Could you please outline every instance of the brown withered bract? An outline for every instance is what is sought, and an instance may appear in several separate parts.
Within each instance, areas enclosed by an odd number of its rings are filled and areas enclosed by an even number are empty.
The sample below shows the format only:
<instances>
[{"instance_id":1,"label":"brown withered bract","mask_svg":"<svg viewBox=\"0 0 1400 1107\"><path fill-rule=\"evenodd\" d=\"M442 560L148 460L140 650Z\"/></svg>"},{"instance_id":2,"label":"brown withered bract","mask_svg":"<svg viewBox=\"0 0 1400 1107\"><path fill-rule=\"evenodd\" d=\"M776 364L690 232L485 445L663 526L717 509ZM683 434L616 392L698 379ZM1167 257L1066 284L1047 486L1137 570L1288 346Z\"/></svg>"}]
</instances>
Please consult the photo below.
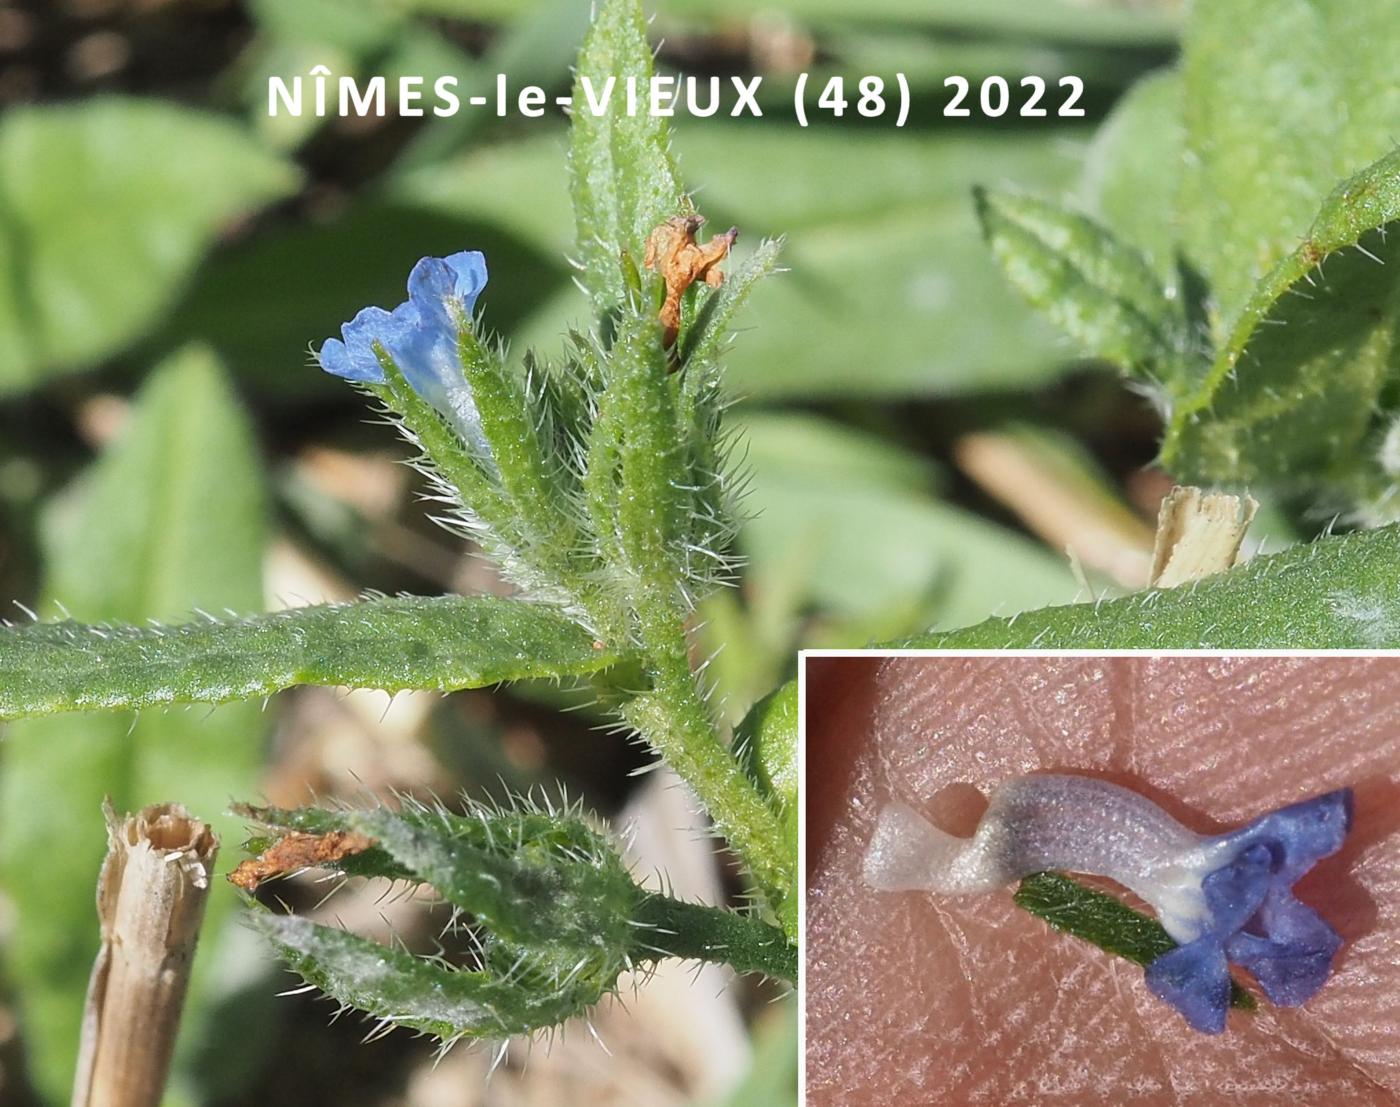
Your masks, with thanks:
<instances>
[{"instance_id":1,"label":"brown withered bract","mask_svg":"<svg viewBox=\"0 0 1400 1107\"><path fill-rule=\"evenodd\" d=\"M374 839L352 831L334 831L321 835L298 832L289 833L266 850L259 857L242 861L228 877L231 883L252 893L266 879L322 865L364 852L376 844Z\"/></svg>"},{"instance_id":2,"label":"brown withered bract","mask_svg":"<svg viewBox=\"0 0 1400 1107\"><path fill-rule=\"evenodd\" d=\"M682 296L695 281L702 280L712 287L720 287L724 277L717 267L729 253L740 232L734 227L714 237L703 246L696 241L696 231L705 223L702 215L673 216L655 228L648 237L644 260L645 268L659 272L665 282L666 294L659 316L664 328L664 341L668 347L673 345L679 332Z\"/></svg>"}]
</instances>

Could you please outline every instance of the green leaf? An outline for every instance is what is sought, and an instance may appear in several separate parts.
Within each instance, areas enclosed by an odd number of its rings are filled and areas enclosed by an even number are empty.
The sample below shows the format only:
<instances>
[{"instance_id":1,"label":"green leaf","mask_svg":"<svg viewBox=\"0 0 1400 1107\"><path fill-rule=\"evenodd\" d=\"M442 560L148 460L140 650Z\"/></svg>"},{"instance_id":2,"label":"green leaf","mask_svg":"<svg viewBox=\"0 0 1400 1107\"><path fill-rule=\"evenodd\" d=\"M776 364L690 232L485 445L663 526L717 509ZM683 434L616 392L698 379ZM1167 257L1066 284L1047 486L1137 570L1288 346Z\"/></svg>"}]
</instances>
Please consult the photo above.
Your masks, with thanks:
<instances>
[{"instance_id":1,"label":"green leaf","mask_svg":"<svg viewBox=\"0 0 1400 1107\"><path fill-rule=\"evenodd\" d=\"M756 703L735 730L734 741L736 754L755 783L781 816L792 870L797 872L800 832L799 787L799 719L797 682L789 681ZM781 902L779 914L785 930L792 936L799 932L798 897L790 896Z\"/></svg>"},{"instance_id":2,"label":"green leaf","mask_svg":"<svg viewBox=\"0 0 1400 1107\"><path fill-rule=\"evenodd\" d=\"M736 730L735 743L739 756L761 790L785 808L796 808L798 783L798 690L796 681L790 681L755 703Z\"/></svg>"},{"instance_id":3,"label":"green leaf","mask_svg":"<svg viewBox=\"0 0 1400 1107\"><path fill-rule=\"evenodd\" d=\"M1335 182L1359 171L1391 149L1400 135L1400 94L1393 79L1394 59L1400 51L1400 21L1386 0L1217 0L1195 5L1186 35L1183 68L1185 87L1184 117L1189 151L1178 214L1189 258L1205 276L1218 306L1216 337L1220 346L1250 299L1253 286L1293 249Z\"/></svg>"},{"instance_id":4,"label":"green leaf","mask_svg":"<svg viewBox=\"0 0 1400 1107\"><path fill-rule=\"evenodd\" d=\"M708 294L696 312L693 321L686 325L682 341L681 363L688 364L699 364L717 358L729 340L735 319L757 283L774 272L782 245L782 240L764 240L754 253L733 271L726 274L724 282L719 289Z\"/></svg>"},{"instance_id":5,"label":"green leaf","mask_svg":"<svg viewBox=\"0 0 1400 1107\"><path fill-rule=\"evenodd\" d=\"M1043 872L1023 879L1014 895L1015 903L1052 927L1097 946L1107 952L1145 966L1178 946L1157 920L1131 908L1104 892L1089 888L1070 877L1057 872ZM1256 1006L1255 998L1231 979L1231 1006L1252 1011Z\"/></svg>"},{"instance_id":6,"label":"green leaf","mask_svg":"<svg viewBox=\"0 0 1400 1107\"><path fill-rule=\"evenodd\" d=\"M0 348L0 392L28 387L52 373L81 369L137 339L164 313L204 252L231 220L295 190L300 176L290 164L267 151L231 122L185 108L133 99L101 98L77 106L16 108L0 124L0 329L8 336Z\"/></svg>"},{"instance_id":7,"label":"green leaf","mask_svg":"<svg viewBox=\"0 0 1400 1107\"><path fill-rule=\"evenodd\" d=\"M657 319L626 313L610 356L611 380L599 403L613 423L604 432L616 436L617 464L616 533L623 563L616 567L637 587L634 605L642 620L669 621L681 613L685 605L681 584L685 577L682 543L689 503L685 492L682 447L683 428L677 418L676 397Z\"/></svg>"},{"instance_id":8,"label":"green leaf","mask_svg":"<svg viewBox=\"0 0 1400 1107\"><path fill-rule=\"evenodd\" d=\"M436 1036L445 1043L472 1038L505 1038L553 1025L574 1014L582 1013L588 1005L572 1002L572 996L549 991L531 992L502 973L453 968L361 937L341 929L314 924L309 919L256 910L249 915L253 926L272 944L294 972L346 1006L357 1009L387 1025L406 1027Z\"/></svg>"},{"instance_id":9,"label":"green leaf","mask_svg":"<svg viewBox=\"0 0 1400 1107\"><path fill-rule=\"evenodd\" d=\"M104 794L122 811L159 801L182 802L227 838L237 824L219 817L231 792L255 786L265 723L256 705L242 705L206 714L89 715L25 723L9 728L0 775L0 875L19 916L9 952L9 968L23 998L22 1020L33 1077L48 1097L62 1101L72 1076L82 1004L97 939L92 892L106 841L100 807ZM46 596L94 622L168 616L196 604L249 606L260 603L265 503L259 460L250 427L217 364L203 351L188 350L159 367L136 401L129 425L48 520ZM66 654L41 645L46 628L6 631L0 695L12 704L60 678ZM134 658L108 672L99 652L69 691L82 696L84 686L129 677ZM197 970L186 1025L200 1029L202 975ZM226 902L218 897L209 905L208 934L215 935Z\"/></svg>"},{"instance_id":10,"label":"green leaf","mask_svg":"<svg viewBox=\"0 0 1400 1107\"><path fill-rule=\"evenodd\" d=\"M391 693L406 689L455 690L532 677L587 675L615 663L617 654L595 646L588 633L546 607L494 596L432 598L400 597L313 606L245 618L201 618L188 624L142 627L109 622L89 627L69 621L12 626L0 634L0 719L91 709L135 708L172 703L217 703L263 697L293 686L308 684L382 689Z\"/></svg>"},{"instance_id":11,"label":"green leaf","mask_svg":"<svg viewBox=\"0 0 1400 1107\"><path fill-rule=\"evenodd\" d=\"M584 980L594 1001L612 984L634 946L634 919L644 896L612 842L576 806L541 807L522 802L502 808L475 805L463 815L409 801L401 811L240 808L240 813L273 830L319 834L346 830L373 842L373 849L350 856L340 868L349 873L425 883L490 931L492 941L509 947L504 969L527 950L533 969L550 977L551 987L563 980Z\"/></svg>"},{"instance_id":12,"label":"green leaf","mask_svg":"<svg viewBox=\"0 0 1400 1107\"><path fill-rule=\"evenodd\" d=\"M470 328L461 330L458 343L459 354L493 464L517 525L527 537L526 551L558 580L568 579L569 559L581 540L571 507L577 484L575 474L553 454L554 412L547 406L550 395L537 382L533 391L527 381L507 366L499 351L486 345Z\"/></svg>"},{"instance_id":13,"label":"green leaf","mask_svg":"<svg viewBox=\"0 0 1400 1107\"><path fill-rule=\"evenodd\" d=\"M980 648L1147 649L1371 649L1400 647L1400 524L1323 539L1269 556L1257 556L1242 566L1174 589L1144 591L1119 599L1046 608L1009 618L995 618L963 629L927 635L901 644L909 648L952 649Z\"/></svg>"},{"instance_id":14,"label":"green leaf","mask_svg":"<svg viewBox=\"0 0 1400 1107\"><path fill-rule=\"evenodd\" d=\"M1143 255L1088 218L1025 194L978 189L975 194L977 209L988 244L1010 280L1031 303L1078 342L1086 354L1106 359L1130 374L1152 381L1176 378L1175 364L1183 355L1183 320Z\"/></svg>"},{"instance_id":15,"label":"green leaf","mask_svg":"<svg viewBox=\"0 0 1400 1107\"><path fill-rule=\"evenodd\" d=\"M562 981L531 979L538 968L528 956L510 964L482 969L459 969L302 918L255 910L250 915L253 926L273 944L292 970L339 1001L379 1020L381 1025L413 1028L450 1043L466 1039L498 1039L533 1033L586 1013L615 987L616 975L625 966L618 961L606 986L587 987L587 974ZM639 903L633 957L641 963L665 956L730 963L741 971L765 971L779 979L796 980L796 947L785 942L777 930L731 912L650 895ZM666 942L674 951L659 944L649 949L649 941Z\"/></svg>"},{"instance_id":16,"label":"green leaf","mask_svg":"<svg viewBox=\"0 0 1400 1107\"><path fill-rule=\"evenodd\" d=\"M654 70L640 0L601 0L578 60L573 95L574 104L569 163L581 280L602 317L622 305L627 295L620 258L626 252L639 266L650 231L663 220L691 209L670 146L667 120L644 109L629 116L626 110L626 82L634 77L638 88L645 90ZM597 115L587 107L590 93L596 106L610 87L611 93L606 112Z\"/></svg>"},{"instance_id":17,"label":"green leaf","mask_svg":"<svg viewBox=\"0 0 1400 1107\"><path fill-rule=\"evenodd\" d=\"M444 1040L528 1034L583 1014L613 989L622 969L670 957L717 961L795 981L797 948L778 929L750 916L681 901L646 891L634 881L617 848L574 807L537 807L522 801L504 808L474 806L463 814L410 802L401 811L240 808L242 813L276 832L273 839L254 839L249 848L267 850L283 833L358 835L357 847L327 864L347 874L430 885L461 913L450 925L476 927L476 964L460 968L297 919L255 910L251 919L298 972L339 1000L391 1024L418 1029Z\"/></svg>"},{"instance_id":18,"label":"green leaf","mask_svg":"<svg viewBox=\"0 0 1400 1107\"><path fill-rule=\"evenodd\" d=\"M1338 186L1326 200L1304 239L1261 281L1197 391L1174 408L1163 448L1162 460L1179 478L1219 481L1265 480L1294 486L1344 480L1367 463L1362 448L1372 431L1383 392L1400 363L1394 337L1400 325L1400 236L1393 225L1400 217L1400 154L1398 150Z\"/></svg>"}]
</instances>

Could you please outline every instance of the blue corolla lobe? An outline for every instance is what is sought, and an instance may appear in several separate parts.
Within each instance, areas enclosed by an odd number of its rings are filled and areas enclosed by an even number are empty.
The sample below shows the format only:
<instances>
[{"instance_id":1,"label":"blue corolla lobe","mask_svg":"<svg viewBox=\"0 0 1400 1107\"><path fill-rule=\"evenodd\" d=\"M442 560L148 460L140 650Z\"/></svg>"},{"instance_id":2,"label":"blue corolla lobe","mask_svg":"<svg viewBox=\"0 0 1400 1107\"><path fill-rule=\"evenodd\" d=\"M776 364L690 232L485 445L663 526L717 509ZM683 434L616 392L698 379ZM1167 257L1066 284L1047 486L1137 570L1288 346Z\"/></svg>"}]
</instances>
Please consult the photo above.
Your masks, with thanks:
<instances>
[{"instance_id":1,"label":"blue corolla lobe","mask_svg":"<svg viewBox=\"0 0 1400 1107\"><path fill-rule=\"evenodd\" d=\"M1157 958L1145 970L1149 989L1177 1008L1194 1028L1210 1034L1224 1030L1230 990L1227 961L1251 970L1269 1001L1280 1006L1297 1006L1309 1000L1328 980L1342 938L1316 912L1293 896L1292 885L1319 860L1338 851L1352 825L1354 801L1351 789L1341 789L1268 813L1234 832L1212 839L1230 860L1209 872L1202 878L1202 890L1210 918L1200 936Z\"/></svg>"}]
</instances>

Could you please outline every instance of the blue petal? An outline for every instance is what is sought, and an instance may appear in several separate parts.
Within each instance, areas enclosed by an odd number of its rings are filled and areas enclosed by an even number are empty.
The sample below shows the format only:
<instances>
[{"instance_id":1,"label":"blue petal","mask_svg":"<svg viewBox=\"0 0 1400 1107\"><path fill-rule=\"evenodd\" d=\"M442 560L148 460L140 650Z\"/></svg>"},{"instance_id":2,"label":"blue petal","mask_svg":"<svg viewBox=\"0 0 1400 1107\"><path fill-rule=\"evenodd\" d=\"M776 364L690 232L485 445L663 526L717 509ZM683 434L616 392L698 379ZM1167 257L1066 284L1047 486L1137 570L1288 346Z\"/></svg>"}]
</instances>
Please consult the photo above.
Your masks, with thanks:
<instances>
[{"instance_id":1,"label":"blue petal","mask_svg":"<svg viewBox=\"0 0 1400 1107\"><path fill-rule=\"evenodd\" d=\"M387 348L385 337L392 316L378 307L366 307L357 313L354 318L341 328L349 362L354 372L352 379L380 382L384 380L383 369L374 348L376 341Z\"/></svg>"},{"instance_id":2,"label":"blue petal","mask_svg":"<svg viewBox=\"0 0 1400 1107\"><path fill-rule=\"evenodd\" d=\"M371 345L379 336L381 321L388 319L388 314L378 307L368 307L363 309L349 322L342 327L343 344L331 338L323 345L320 358L324 370L351 380L378 382L384 381L383 370Z\"/></svg>"},{"instance_id":3,"label":"blue petal","mask_svg":"<svg viewBox=\"0 0 1400 1107\"><path fill-rule=\"evenodd\" d=\"M463 251L445 258L422 258L412 269L408 283L409 297L426 325L455 326L457 313L470 315L487 280L484 256L480 251Z\"/></svg>"},{"instance_id":4,"label":"blue petal","mask_svg":"<svg viewBox=\"0 0 1400 1107\"><path fill-rule=\"evenodd\" d=\"M1263 904L1271 888L1274 855L1268 845L1257 843L1244 849L1229 863L1208 874L1202 881L1202 889L1210 917L1203 933L1222 941L1246 925Z\"/></svg>"},{"instance_id":5,"label":"blue petal","mask_svg":"<svg viewBox=\"0 0 1400 1107\"><path fill-rule=\"evenodd\" d=\"M457 298L455 293L456 273L446 260L441 258L425 257L416 262L408 278L409 301L423 325L427 327L452 327L454 322L448 308Z\"/></svg>"},{"instance_id":6,"label":"blue petal","mask_svg":"<svg viewBox=\"0 0 1400 1107\"><path fill-rule=\"evenodd\" d=\"M1178 1009L1194 1029L1206 1033L1221 1033L1225 1028L1230 989L1225 943L1256 915L1270 893L1274 855L1268 846L1258 842L1241 850L1231 861L1205 876L1201 885L1209 917L1202 936L1160 956L1147 966L1146 979L1151 991Z\"/></svg>"},{"instance_id":7,"label":"blue petal","mask_svg":"<svg viewBox=\"0 0 1400 1107\"><path fill-rule=\"evenodd\" d=\"M467 386L458 355L456 325L448 318L444 301L414 298L395 309L381 326L380 340L414 390L435 407L445 410L452 392L467 390ZM436 283L442 272L440 259L424 259L438 264L429 266L420 261L413 274Z\"/></svg>"},{"instance_id":8,"label":"blue petal","mask_svg":"<svg viewBox=\"0 0 1400 1107\"><path fill-rule=\"evenodd\" d=\"M1354 799L1350 789L1342 789L1278 809L1215 841L1241 844L1242 848L1232 863L1204 878L1202 886L1212 915L1210 932L1223 942L1228 959L1252 971L1270 1001L1280 1006L1296 1006L1306 1001L1326 983L1342 939L1317 913L1293 897L1291 886L1319 860L1339 851L1352 824ZM1260 897L1260 860L1269 858L1263 893Z\"/></svg>"},{"instance_id":9,"label":"blue petal","mask_svg":"<svg viewBox=\"0 0 1400 1107\"><path fill-rule=\"evenodd\" d=\"M1284 807L1263 817L1241 830L1240 834L1255 833L1275 841L1282 851L1277 875L1291 885L1321 859L1338 851L1351 827L1353 819L1354 799L1351 789L1345 788Z\"/></svg>"},{"instance_id":10,"label":"blue petal","mask_svg":"<svg viewBox=\"0 0 1400 1107\"><path fill-rule=\"evenodd\" d=\"M338 339L327 339L316 355L322 369L330 374L351 380L372 380L376 378L365 376L350 356L344 343Z\"/></svg>"},{"instance_id":11,"label":"blue petal","mask_svg":"<svg viewBox=\"0 0 1400 1107\"><path fill-rule=\"evenodd\" d=\"M1194 1029L1215 1034L1224 1029L1229 987L1227 960L1252 971L1271 1003L1293 1007L1310 999L1327 981L1342 940L1320 916L1293 896L1291 886L1321 858L1336 853L1353 823L1353 797L1347 788L1285 807L1261 817L1234 832L1211 839L1213 846L1223 847L1232 860L1207 874L1200 883L1208 915L1201 937L1157 958L1146 970L1150 990L1180 1010Z\"/></svg>"},{"instance_id":12,"label":"blue petal","mask_svg":"<svg viewBox=\"0 0 1400 1107\"><path fill-rule=\"evenodd\" d=\"M1296 1006L1305 1002L1321 988L1331 974L1334 958L1342 943L1340 936L1314 911L1299 901L1286 888L1275 886L1247 930L1232 937L1225 948L1228 958L1253 972L1270 1001L1281 1006Z\"/></svg>"},{"instance_id":13,"label":"blue petal","mask_svg":"<svg viewBox=\"0 0 1400 1107\"><path fill-rule=\"evenodd\" d=\"M446 259L424 257L414 267L408 280L409 300L394 310L381 340L413 389L447 418L462 438L480 453L489 453L471 390L465 378L458 351L458 327L461 316L469 313L485 281L485 264L479 252L465 252ZM459 285L465 287L468 295L458 295Z\"/></svg>"},{"instance_id":14,"label":"blue petal","mask_svg":"<svg viewBox=\"0 0 1400 1107\"><path fill-rule=\"evenodd\" d=\"M1153 993L1176 1008L1193 1028L1203 1033L1216 1034L1223 1032L1230 998L1230 979L1225 953L1218 938L1206 937L1178 947L1158 957L1146 967L1146 983Z\"/></svg>"},{"instance_id":15,"label":"blue petal","mask_svg":"<svg viewBox=\"0 0 1400 1107\"><path fill-rule=\"evenodd\" d=\"M464 301L465 310L469 313L474 310L476 300L487 283L488 277L484 255L479 251L462 251L444 259L455 275L454 293Z\"/></svg>"}]
</instances>

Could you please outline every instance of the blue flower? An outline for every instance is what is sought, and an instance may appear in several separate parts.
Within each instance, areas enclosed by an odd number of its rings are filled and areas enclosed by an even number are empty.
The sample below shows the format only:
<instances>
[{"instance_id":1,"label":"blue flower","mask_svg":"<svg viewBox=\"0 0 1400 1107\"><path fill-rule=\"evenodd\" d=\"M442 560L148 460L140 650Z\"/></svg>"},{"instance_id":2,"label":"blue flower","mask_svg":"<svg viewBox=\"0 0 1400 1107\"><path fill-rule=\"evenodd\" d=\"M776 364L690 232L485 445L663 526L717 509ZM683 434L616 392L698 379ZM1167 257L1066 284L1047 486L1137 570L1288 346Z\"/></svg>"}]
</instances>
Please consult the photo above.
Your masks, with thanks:
<instances>
[{"instance_id":1,"label":"blue flower","mask_svg":"<svg viewBox=\"0 0 1400 1107\"><path fill-rule=\"evenodd\" d=\"M1272 1004L1297 1007L1311 997L1327 980L1342 939L1317 913L1293 897L1292 885L1318 861L1338 851L1352 823L1353 799L1351 789L1342 789L1270 812L1232 833L1202 839L1206 863L1198 870L1204 910L1193 926L1196 936L1153 961L1146 969L1148 988L1178 1009L1194 1029L1212 1034L1224 1030L1230 992L1229 961L1249 969Z\"/></svg>"},{"instance_id":2,"label":"blue flower","mask_svg":"<svg viewBox=\"0 0 1400 1107\"><path fill-rule=\"evenodd\" d=\"M1353 793L1345 788L1282 808L1223 835L1200 835L1183 826L1149 798L1107 781L1065 774L1032 774L1003 781L995 790L972 838L949 836L902 802L889 803L882 811L866 852L863 873L867 884L882 891L923 890L945 895L987 892L1034 873L1060 870L1103 875L1123 884L1154 907L1162 927L1178 946L1152 961L1145 972L1149 989L1179 1010L1194 1029L1211 1034L1224 1031L1231 990L1230 962L1251 970L1268 998L1279 1006L1297 1006L1309 999L1327 980L1342 939L1319 915L1293 897L1292 886L1319 860L1339 850L1352 823Z\"/></svg>"},{"instance_id":3,"label":"blue flower","mask_svg":"<svg viewBox=\"0 0 1400 1107\"><path fill-rule=\"evenodd\" d=\"M477 299L488 279L483 253L466 250L444 258L424 257L413 267L408 280L409 299L388 312L378 307L366 307L342 327L342 339L327 339L316 356L323 370L352 381L382 383L386 377L373 345L380 345L416 392L449 420L468 445L488 453L472 392L464 376L458 350L459 328L468 324Z\"/></svg>"}]
</instances>

